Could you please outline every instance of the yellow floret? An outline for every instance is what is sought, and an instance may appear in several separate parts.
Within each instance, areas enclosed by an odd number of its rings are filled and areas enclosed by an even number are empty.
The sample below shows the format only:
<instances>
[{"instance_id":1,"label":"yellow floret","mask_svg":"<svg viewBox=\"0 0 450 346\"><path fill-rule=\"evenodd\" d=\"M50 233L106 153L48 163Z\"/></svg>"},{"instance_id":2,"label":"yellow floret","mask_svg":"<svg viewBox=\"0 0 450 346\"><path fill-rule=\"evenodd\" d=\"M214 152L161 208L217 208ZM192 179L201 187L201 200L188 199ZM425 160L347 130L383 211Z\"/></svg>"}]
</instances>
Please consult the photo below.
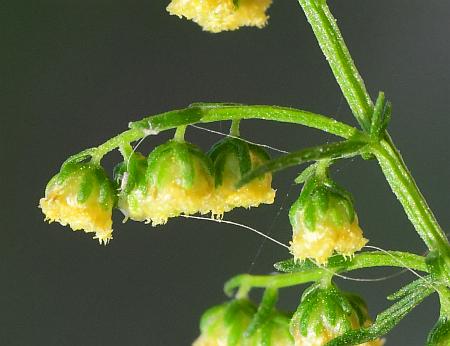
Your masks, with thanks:
<instances>
[{"instance_id":1,"label":"yellow floret","mask_svg":"<svg viewBox=\"0 0 450 346\"><path fill-rule=\"evenodd\" d=\"M351 256L358 251L368 242L364 237L356 216L352 224L344 224L338 227L326 221L317 222L315 229L312 231L304 227L303 217L303 213L299 212L297 216L297 227L293 231L293 239L291 242L291 252L295 259L302 260L309 258L313 259L319 264L326 264L328 259L334 251L345 256Z\"/></svg>"},{"instance_id":2,"label":"yellow floret","mask_svg":"<svg viewBox=\"0 0 450 346\"><path fill-rule=\"evenodd\" d=\"M233 0L172 0L166 10L172 15L176 15L181 18L184 17L195 22L201 26L204 30L216 33L222 31L235 30L243 26L255 26L260 28L266 25L268 18L266 11L273 0L240 0L238 6L234 5Z\"/></svg>"},{"instance_id":3,"label":"yellow floret","mask_svg":"<svg viewBox=\"0 0 450 346\"><path fill-rule=\"evenodd\" d=\"M239 179L237 179L229 168L230 167L225 166L225 171L223 174L223 180L221 185L216 188L215 194L216 198L211 201L211 206L212 214L221 217L225 213L237 207L243 207L245 208L256 207L261 204L272 204L274 201L276 191L271 188L272 176L269 172L262 177L254 179L254 180L238 189L234 188ZM251 153L252 166L256 167L262 163L259 157Z\"/></svg>"},{"instance_id":4,"label":"yellow floret","mask_svg":"<svg viewBox=\"0 0 450 346\"><path fill-rule=\"evenodd\" d=\"M205 170L198 161L195 165L195 176L194 183L190 188L186 188L175 178L169 182L160 187L156 185L150 186L145 190L137 188L119 199L119 207L127 218L137 221L142 221L151 222L153 226L166 223L168 218L178 216L181 214L189 215L198 213L205 214L210 212L210 200L213 190L213 183L212 178ZM177 177L177 173L174 171L172 176ZM173 169L177 169L175 164Z\"/></svg>"},{"instance_id":5,"label":"yellow floret","mask_svg":"<svg viewBox=\"0 0 450 346\"><path fill-rule=\"evenodd\" d=\"M95 233L94 239L98 239L100 243L107 244L112 238L112 228L111 209L102 207L96 200L98 194L94 193L89 197L87 201L81 204L77 200L77 189L79 185L77 178L73 178L70 184L62 184L64 185L55 184L49 187L45 197L40 199L40 207L45 215L47 220L50 222L56 221L64 226L69 225L74 231L83 230L87 233Z\"/></svg>"}]
</instances>

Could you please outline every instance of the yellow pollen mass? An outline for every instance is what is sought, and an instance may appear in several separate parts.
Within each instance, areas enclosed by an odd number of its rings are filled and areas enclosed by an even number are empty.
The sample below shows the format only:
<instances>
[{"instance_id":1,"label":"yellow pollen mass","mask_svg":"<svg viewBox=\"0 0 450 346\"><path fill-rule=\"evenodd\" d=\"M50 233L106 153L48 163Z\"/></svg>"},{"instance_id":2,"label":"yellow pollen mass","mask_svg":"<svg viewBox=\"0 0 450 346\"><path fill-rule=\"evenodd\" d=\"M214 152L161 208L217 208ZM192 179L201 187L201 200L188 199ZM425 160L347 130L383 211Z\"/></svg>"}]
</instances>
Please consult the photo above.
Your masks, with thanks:
<instances>
[{"instance_id":1,"label":"yellow pollen mass","mask_svg":"<svg viewBox=\"0 0 450 346\"><path fill-rule=\"evenodd\" d=\"M181 18L184 17L197 23L206 31L215 33L225 31L235 30L243 26L254 26L260 28L266 25L268 18L266 11L271 4L273 0L240 0L238 6L234 5L233 0L172 0L170 4L167 6L167 10L171 15L175 15Z\"/></svg>"},{"instance_id":2,"label":"yellow pollen mass","mask_svg":"<svg viewBox=\"0 0 450 346\"><path fill-rule=\"evenodd\" d=\"M293 231L293 238L290 244L291 252L295 259L302 260L309 258L313 259L319 264L326 264L329 257L332 256L334 251L345 256L352 256L355 252L360 250L367 242L359 225L356 216L353 223L345 224L338 227L328 222L317 222L315 230L309 230L304 226L303 217L303 212L298 212L296 226Z\"/></svg>"},{"instance_id":3,"label":"yellow pollen mass","mask_svg":"<svg viewBox=\"0 0 450 346\"><path fill-rule=\"evenodd\" d=\"M64 226L69 225L74 231L83 230L87 233L95 233L94 239L98 239L99 242L106 245L112 238L112 220L111 218L112 212L111 208L104 208L97 202L96 198L99 194L93 192L86 202L80 204L77 200L77 189L79 185L76 179L71 179L69 183L65 183L61 185L57 184L50 186L44 198L40 199L40 207L49 222L55 221Z\"/></svg>"}]
</instances>

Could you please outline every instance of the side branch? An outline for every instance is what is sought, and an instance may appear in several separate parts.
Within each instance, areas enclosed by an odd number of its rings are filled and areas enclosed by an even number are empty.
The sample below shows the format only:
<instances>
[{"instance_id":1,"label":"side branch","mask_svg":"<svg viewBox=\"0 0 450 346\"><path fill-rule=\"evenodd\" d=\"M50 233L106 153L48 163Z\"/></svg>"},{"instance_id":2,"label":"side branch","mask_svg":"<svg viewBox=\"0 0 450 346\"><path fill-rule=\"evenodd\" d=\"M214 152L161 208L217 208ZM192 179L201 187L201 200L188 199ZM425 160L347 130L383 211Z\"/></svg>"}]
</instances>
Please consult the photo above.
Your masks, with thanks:
<instances>
[{"instance_id":1,"label":"side branch","mask_svg":"<svg viewBox=\"0 0 450 346\"><path fill-rule=\"evenodd\" d=\"M254 287L263 288L269 287L274 288L280 288L294 286L309 282L320 280L324 274L335 273L342 273L364 268L377 267L383 267L387 266L392 267L408 268L423 272L429 272L424 257L417 255L403 252L393 251L386 252L374 251L370 252L359 253L351 259L338 255L331 257L326 267L316 265L313 261L295 262L289 260L275 264L276 269L282 271L289 272L284 274L262 275L241 274L230 279L225 285L224 289L226 294L231 295L234 289L239 288L238 296L246 295L249 290Z\"/></svg>"},{"instance_id":2,"label":"side branch","mask_svg":"<svg viewBox=\"0 0 450 346\"><path fill-rule=\"evenodd\" d=\"M347 139L356 136L360 131L353 127L326 116L292 108L260 105L249 106L232 104L214 104L196 103L185 109L175 110L152 116L146 117L142 120L130 123L130 130L124 132L112 138L96 148L88 149L85 153L91 154L94 159L98 161L109 152L120 146L140 139L148 135L154 135L160 132L182 126L198 123L206 123L226 120L257 119L290 123L297 124L321 130L328 133Z\"/></svg>"}]
</instances>

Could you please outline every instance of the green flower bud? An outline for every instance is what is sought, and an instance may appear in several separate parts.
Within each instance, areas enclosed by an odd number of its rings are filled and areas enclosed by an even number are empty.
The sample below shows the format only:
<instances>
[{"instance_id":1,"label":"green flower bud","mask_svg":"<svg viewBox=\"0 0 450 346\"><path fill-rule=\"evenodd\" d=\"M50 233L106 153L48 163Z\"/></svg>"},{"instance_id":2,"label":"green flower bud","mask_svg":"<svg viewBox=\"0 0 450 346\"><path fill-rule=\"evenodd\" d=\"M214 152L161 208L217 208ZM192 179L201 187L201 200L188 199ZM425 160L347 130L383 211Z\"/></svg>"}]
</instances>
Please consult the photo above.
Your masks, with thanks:
<instances>
[{"instance_id":1,"label":"green flower bud","mask_svg":"<svg viewBox=\"0 0 450 346\"><path fill-rule=\"evenodd\" d=\"M155 225L166 223L168 218L185 214L206 213L210 211L209 202L213 193L213 182L211 161L197 147L189 143L172 140L154 149L150 154L146 163L140 155L133 155L125 166L116 169L119 180L121 176L121 191L119 199L119 207L126 216L134 220L151 222Z\"/></svg>"},{"instance_id":2,"label":"green flower bud","mask_svg":"<svg viewBox=\"0 0 450 346\"><path fill-rule=\"evenodd\" d=\"M351 294L342 292L334 285L327 287L322 287L317 283L306 290L303 295L300 304L291 321L290 330L295 340L295 346L321 346L338 336L348 331L357 329L368 326L372 323L368 315L366 303L358 296ZM374 340L360 345L369 346L380 346L384 343L380 340Z\"/></svg>"},{"instance_id":3,"label":"green flower bud","mask_svg":"<svg viewBox=\"0 0 450 346\"><path fill-rule=\"evenodd\" d=\"M313 176L307 180L298 199L291 208L289 215L291 224L293 228L293 239L291 243L291 251L295 258L300 260L311 258L321 264L325 264L334 251L345 256L351 256L355 252L361 249L367 242L363 237L362 233L350 194L330 179Z\"/></svg>"},{"instance_id":4,"label":"green flower bud","mask_svg":"<svg viewBox=\"0 0 450 346\"><path fill-rule=\"evenodd\" d=\"M427 346L446 346L450 345L450 322L448 318L441 316L440 318L429 334L427 340Z\"/></svg>"},{"instance_id":5,"label":"green flower bud","mask_svg":"<svg viewBox=\"0 0 450 346\"><path fill-rule=\"evenodd\" d=\"M242 207L246 208L255 207L262 203L270 204L274 202L275 192L271 187L272 175L268 173L254 180L238 189L235 186L244 174L257 167L271 158L268 155L265 151L258 147L236 138L227 138L213 145L208 154L212 161L214 166L214 171L216 191L216 198L212 206L212 213L215 215L221 215L237 207Z\"/></svg>"},{"instance_id":6,"label":"green flower bud","mask_svg":"<svg viewBox=\"0 0 450 346\"><path fill-rule=\"evenodd\" d=\"M225 303L221 305L211 308L204 313L201 319L200 325L201 335L194 341L193 346L214 346L218 345L237 346L288 346L293 345L293 339L289 332L289 318L278 312L274 312L268 320L257 330L251 336L247 336L245 332L257 310L255 306L246 299L241 299Z\"/></svg>"},{"instance_id":7,"label":"green flower bud","mask_svg":"<svg viewBox=\"0 0 450 346\"><path fill-rule=\"evenodd\" d=\"M81 162L68 162L62 166L60 172L53 177L49 182L46 188L45 197L40 200L40 207L45 215L47 220L51 222L56 221L63 225L69 225L74 231L79 230L83 230L87 233L95 233L94 239L98 239L100 243L107 244L112 237L112 209L116 200L116 196L114 186L107 176L103 168L97 164Z\"/></svg>"}]
</instances>

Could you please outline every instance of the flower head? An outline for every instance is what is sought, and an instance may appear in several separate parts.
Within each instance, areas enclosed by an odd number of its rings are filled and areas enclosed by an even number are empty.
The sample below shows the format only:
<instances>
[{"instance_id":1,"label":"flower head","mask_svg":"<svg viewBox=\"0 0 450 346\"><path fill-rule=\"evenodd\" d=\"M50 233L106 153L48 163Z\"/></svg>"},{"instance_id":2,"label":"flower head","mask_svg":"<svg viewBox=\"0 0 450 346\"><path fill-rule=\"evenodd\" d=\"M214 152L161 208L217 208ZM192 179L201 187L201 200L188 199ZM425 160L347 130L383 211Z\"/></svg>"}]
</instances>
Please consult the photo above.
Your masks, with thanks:
<instances>
[{"instance_id":1,"label":"flower head","mask_svg":"<svg viewBox=\"0 0 450 346\"><path fill-rule=\"evenodd\" d=\"M364 301L358 296L351 294L341 292L336 286L322 287L317 283L305 291L302 297L301 302L291 321L290 329L295 341L295 346L321 346L338 336L348 331L370 326L372 322L368 316L367 307ZM362 344L365 346L381 346L383 343L380 339Z\"/></svg>"},{"instance_id":2,"label":"flower head","mask_svg":"<svg viewBox=\"0 0 450 346\"><path fill-rule=\"evenodd\" d=\"M359 250L366 244L367 240L363 238L362 231L359 226L357 217L350 194L328 178L320 178L313 176L307 180L298 200L292 205L289 215L293 231L293 238L291 244L291 251L295 258L302 260L308 258L312 258L320 264L325 264L334 251L345 256L351 256L355 252Z\"/></svg>"},{"instance_id":3,"label":"flower head","mask_svg":"<svg viewBox=\"0 0 450 346\"><path fill-rule=\"evenodd\" d=\"M210 211L209 203L214 187L211 173L212 169L210 161L197 147L189 143L172 140L154 149L146 160L140 155L132 156L126 166L130 167L122 173L122 190L119 196L119 207L126 216L134 220L150 222L154 225L163 224L170 218L184 214L206 213ZM123 179L128 179L124 183Z\"/></svg>"},{"instance_id":4,"label":"flower head","mask_svg":"<svg viewBox=\"0 0 450 346\"><path fill-rule=\"evenodd\" d=\"M293 345L293 339L289 332L289 318L281 313L274 311L270 318L258 329L252 335L248 336L245 332L256 312L256 307L246 299L239 299L216 306L211 308L204 313L201 319L200 325L201 335L194 341L193 346L207 346L230 345L242 346L247 345L261 346L265 345L280 346L288 346Z\"/></svg>"},{"instance_id":5,"label":"flower head","mask_svg":"<svg viewBox=\"0 0 450 346\"><path fill-rule=\"evenodd\" d=\"M74 231L79 230L83 230L87 233L95 233L94 238L99 240L100 243L107 244L112 237L112 211L116 198L113 184L109 179L101 166L91 163L72 163L70 162L63 165L60 172L51 179L46 188L45 197L40 200L40 207L45 215L47 220L51 222L56 221L63 225L69 225Z\"/></svg>"},{"instance_id":6,"label":"flower head","mask_svg":"<svg viewBox=\"0 0 450 346\"><path fill-rule=\"evenodd\" d=\"M246 208L255 207L262 203L270 204L274 202L275 192L271 187L272 175L268 173L237 189L235 186L244 174L260 165L269 159L267 153L258 147L247 143L237 138L226 138L213 146L208 154L212 161L214 166L214 170L216 190L215 194L216 198L211 206L213 215L221 215L237 207L242 207Z\"/></svg>"},{"instance_id":7,"label":"flower head","mask_svg":"<svg viewBox=\"0 0 450 346\"><path fill-rule=\"evenodd\" d=\"M172 0L166 10L172 15L176 15L181 18L184 17L195 22L201 26L204 30L216 33L222 31L235 30L243 26L255 26L260 28L266 25L268 18L266 11L273 0Z\"/></svg>"}]
</instances>

